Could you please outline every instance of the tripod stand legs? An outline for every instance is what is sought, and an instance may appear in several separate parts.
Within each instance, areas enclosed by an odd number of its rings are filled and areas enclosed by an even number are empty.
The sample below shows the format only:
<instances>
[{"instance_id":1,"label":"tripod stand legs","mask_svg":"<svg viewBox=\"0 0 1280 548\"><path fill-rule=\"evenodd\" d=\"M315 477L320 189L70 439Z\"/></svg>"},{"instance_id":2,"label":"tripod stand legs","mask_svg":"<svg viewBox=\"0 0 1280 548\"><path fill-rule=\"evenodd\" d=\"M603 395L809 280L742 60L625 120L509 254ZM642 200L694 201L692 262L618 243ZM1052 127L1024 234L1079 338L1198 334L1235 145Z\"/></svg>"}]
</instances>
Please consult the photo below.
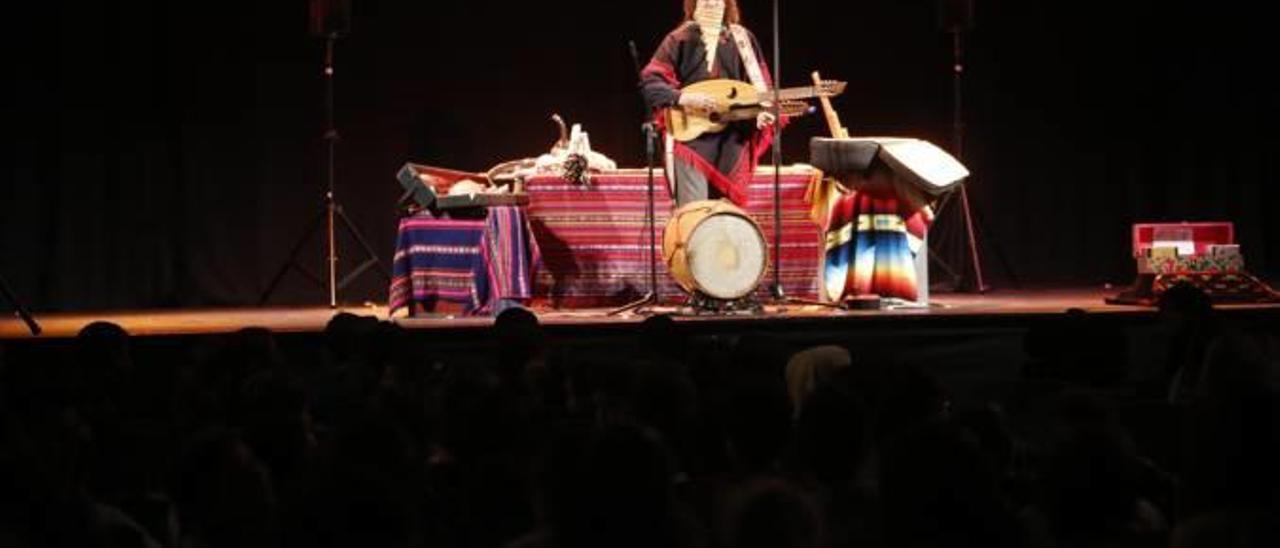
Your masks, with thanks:
<instances>
[{"instance_id":1,"label":"tripod stand legs","mask_svg":"<svg viewBox=\"0 0 1280 548\"><path fill-rule=\"evenodd\" d=\"M989 289L985 282L983 274L981 262L977 250L977 245L970 205L965 187L961 186L960 190L961 194L961 200L965 223L968 248L975 278L975 290L979 293L984 293Z\"/></svg>"},{"instance_id":2,"label":"tripod stand legs","mask_svg":"<svg viewBox=\"0 0 1280 548\"><path fill-rule=\"evenodd\" d=\"M367 270L376 266L386 279L390 281L390 273L382 263L366 239L345 214L341 205L337 204L331 196L327 196L325 206L311 221L304 232L294 245L287 260L276 273L260 297L258 304L262 305L267 302L290 269L295 269L317 285L327 289L330 307L336 307L338 293ZM338 264L336 230L339 222L364 250L366 258L361 264L339 280L337 276ZM318 276L297 262L299 254L323 222L326 229L326 254L325 258L327 279L322 279Z\"/></svg>"},{"instance_id":3,"label":"tripod stand legs","mask_svg":"<svg viewBox=\"0 0 1280 548\"><path fill-rule=\"evenodd\" d=\"M645 305L657 305L660 301L657 283L655 183L654 173L657 135L653 123L646 123L641 127L646 141L647 171L647 196L645 229L647 230L649 272L648 283L649 287L647 293L639 299L609 312L610 316L633 310L643 314Z\"/></svg>"},{"instance_id":4,"label":"tripod stand legs","mask_svg":"<svg viewBox=\"0 0 1280 548\"><path fill-rule=\"evenodd\" d=\"M310 271L297 264L296 259L299 253L322 221L326 219L326 211L321 211L309 224L290 252L287 260L280 268L259 298L258 304L263 305L271 297L279 283L291 268L295 268L306 277L320 286L324 286L324 281Z\"/></svg>"},{"instance_id":5,"label":"tripod stand legs","mask_svg":"<svg viewBox=\"0 0 1280 548\"><path fill-rule=\"evenodd\" d=\"M610 310L606 315L613 316L626 312L634 310L639 314L643 314L647 312L644 307L647 305L655 305L659 303L657 296L654 292L649 292L638 299L617 308Z\"/></svg>"},{"instance_id":6,"label":"tripod stand legs","mask_svg":"<svg viewBox=\"0 0 1280 548\"><path fill-rule=\"evenodd\" d=\"M336 283L335 289L340 291L356 279L369 268L376 267L389 283L391 277L390 273L378 258L371 245L346 214L341 206L336 206L335 210L337 217L346 228L348 232L359 244L366 254L366 259L349 273ZM336 262L336 251L332 260ZM332 270L336 272L336 263Z\"/></svg>"},{"instance_id":7,"label":"tripod stand legs","mask_svg":"<svg viewBox=\"0 0 1280 548\"><path fill-rule=\"evenodd\" d=\"M957 191L959 195L959 204L964 225L964 243L966 259L971 265L973 277L971 288L965 287L964 278L969 272L960 272L935 252L933 241L931 238L928 251L931 262L941 267L953 281L953 291L959 291L969 289L976 293L985 293L992 288L986 284L977 244L977 238L971 206L967 194L966 186L962 184ZM936 220L941 220L943 214L955 193L946 196L939 205L935 216Z\"/></svg>"},{"instance_id":8,"label":"tripod stand legs","mask_svg":"<svg viewBox=\"0 0 1280 548\"><path fill-rule=\"evenodd\" d=\"M9 288L7 283L3 276L0 276L0 296L13 307L32 335L37 336L41 334L42 328L26 308L18 300Z\"/></svg>"}]
</instances>

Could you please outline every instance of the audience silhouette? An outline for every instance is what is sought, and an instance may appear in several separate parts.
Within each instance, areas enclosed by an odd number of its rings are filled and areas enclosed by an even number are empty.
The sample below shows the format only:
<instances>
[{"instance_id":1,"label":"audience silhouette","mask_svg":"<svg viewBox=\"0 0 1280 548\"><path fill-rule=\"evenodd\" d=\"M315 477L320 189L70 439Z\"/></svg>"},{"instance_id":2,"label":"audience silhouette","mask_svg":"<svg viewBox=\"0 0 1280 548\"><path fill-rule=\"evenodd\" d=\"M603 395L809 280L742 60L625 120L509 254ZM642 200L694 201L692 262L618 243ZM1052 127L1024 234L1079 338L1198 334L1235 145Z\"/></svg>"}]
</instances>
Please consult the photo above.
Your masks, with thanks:
<instances>
[{"instance_id":1,"label":"audience silhouette","mask_svg":"<svg viewBox=\"0 0 1280 548\"><path fill-rule=\"evenodd\" d=\"M486 349L426 345L399 325L350 314L334 315L317 350L260 327L173 344L167 352L145 351L121 326L95 322L63 347L0 347L0 546L213 547L764 547L999 548L1275 546L1280 505L1280 343L1273 326L1229 324L1194 287L1174 287L1160 303L1159 322L1148 331L1124 332L1112 321L1076 310L1025 330L1026 367L997 390L958 390L933 373L947 364L903 362L890 352L749 331L733 337L696 335L687 323L656 315L635 326L633 344L564 344L527 309L507 308L494 321ZM1164 367L1156 379L1131 372L1134 356L1147 351Z\"/></svg>"}]
</instances>

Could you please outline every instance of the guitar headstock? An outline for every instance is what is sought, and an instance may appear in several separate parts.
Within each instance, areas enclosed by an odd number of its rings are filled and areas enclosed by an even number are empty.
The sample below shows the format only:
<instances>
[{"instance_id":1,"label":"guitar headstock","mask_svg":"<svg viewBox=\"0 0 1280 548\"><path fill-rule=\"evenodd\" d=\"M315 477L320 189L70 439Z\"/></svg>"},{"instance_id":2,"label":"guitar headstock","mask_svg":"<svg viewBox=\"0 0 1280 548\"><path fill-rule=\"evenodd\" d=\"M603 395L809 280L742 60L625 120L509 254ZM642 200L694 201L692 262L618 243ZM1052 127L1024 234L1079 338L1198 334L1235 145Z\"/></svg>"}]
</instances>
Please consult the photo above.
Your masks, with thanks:
<instances>
[{"instance_id":1,"label":"guitar headstock","mask_svg":"<svg viewBox=\"0 0 1280 548\"><path fill-rule=\"evenodd\" d=\"M836 96L842 94L845 90L847 83L842 81L832 80L820 80L815 87L817 95L824 96Z\"/></svg>"},{"instance_id":2,"label":"guitar headstock","mask_svg":"<svg viewBox=\"0 0 1280 548\"><path fill-rule=\"evenodd\" d=\"M778 107L781 114L788 117L799 117L810 113L813 109L809 104L803 101L795 100L784 100L779 102Z\"/></svg>"}]
</instances>

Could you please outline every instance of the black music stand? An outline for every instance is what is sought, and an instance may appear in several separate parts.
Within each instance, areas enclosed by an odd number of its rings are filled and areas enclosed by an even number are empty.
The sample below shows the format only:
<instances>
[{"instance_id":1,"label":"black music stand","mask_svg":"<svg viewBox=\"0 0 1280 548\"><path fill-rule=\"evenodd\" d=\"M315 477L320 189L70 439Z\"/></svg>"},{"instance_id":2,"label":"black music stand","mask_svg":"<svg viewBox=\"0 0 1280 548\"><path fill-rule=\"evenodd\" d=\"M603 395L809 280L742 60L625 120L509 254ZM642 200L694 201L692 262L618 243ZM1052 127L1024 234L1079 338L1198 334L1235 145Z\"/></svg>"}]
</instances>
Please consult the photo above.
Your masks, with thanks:
<instances>
[{"instance_id":1,"label":"black music stand","mask_svg":"<svg viewBox=\"0 0 1280 548\"><path fill-rule=\"evenodd\" d=\"M643 308L647 305L656 305L660 303L660 298L657 281L656 240L655 182L654 174L656 150L657 130L653 121L648 119L648 109L642 100L642 112L645 116L646 122L642 124L642 131L644 135L647 167L647 188L646 221L645 226L648 233L649 269L648 292L633 302L607 312L610 316L633 310L640 314L652 313L650 309ZM638 78L642 78L638 53L634 41L629 41L629 48Z\"/></svg>"},{"instance_id":2,"label":"black music stand","mask_svg":"<svg viewBox=\"0 0 1280 548\"><path fill-rule=\"evenodd\" d=\"M26 308L11 291L3 275L0 275L0 297L12 307L27 327L32 336L39 336L42 332L42 328Z\"/></svg>"},{"instance_id":3,"label":"black music stand","mask_svg":"<svg viewBox=\"0 0 1280 548\"><path fill-rule=\"evenodd\" d=\"M334 76L334 48L336 40L346 32L336 26L324 30L325 49L323 71L325 86L325 118L326 126L323 137L326 142L327 155L326 174L326 191L323 198L323 206L294 245L286 261L277 272L259 299L259 306L267 302L280 282L290 269L296 268L309 279L326 289L330 308L337 308L337 293L373 266L377 268L389 282L390 274L366 239L345 213L335 194L335 145L340 137L335 127L333 82ZM338 222L359 243L367 257L339 281L337 277L338 247L335 232ZM322 222L325 227L325 246L326 280L321 280L297 262L298 256ZM327 3L320 1L312 3L314 9Z\"/></svg>"}]
</instances>

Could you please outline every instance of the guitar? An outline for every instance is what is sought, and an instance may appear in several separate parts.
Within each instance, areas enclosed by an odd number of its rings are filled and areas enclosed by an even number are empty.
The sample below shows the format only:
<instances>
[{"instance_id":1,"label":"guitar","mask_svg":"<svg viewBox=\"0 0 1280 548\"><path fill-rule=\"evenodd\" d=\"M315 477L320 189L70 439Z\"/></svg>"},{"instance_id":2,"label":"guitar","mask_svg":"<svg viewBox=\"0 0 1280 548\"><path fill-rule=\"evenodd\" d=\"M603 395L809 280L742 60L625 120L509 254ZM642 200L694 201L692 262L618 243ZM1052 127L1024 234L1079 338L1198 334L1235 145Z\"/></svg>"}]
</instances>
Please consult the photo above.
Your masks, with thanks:
<instances>
[{"instance_id":1,"label":"guitar","mask_svg":"<svg viewBox=\"0 0 1280 548\"><path fill-rule=\"evenodd\" d=\"M773 109L761 103L776 101L783 114L789 116L803 115L809 112L808 106L799 100L816 97L827 97L842 94L847 83L836 81L821 81L818 85L790 88L760 93L749 83L726 79L715 79L695 83L685 87L682 91L704 93L716 98L716 107L708 111L688 109L678 106L669 108L666 114L668 130L674 139L682 142L691 140L705 133L714 133L724 130L730 122L748 120L754 120L760 112Z\"/></svg>"},{"instance_id":2,"label":"guitar","mask_svg":"<svg viewBox=\"0 0 1280 548\"><path fill-rule=\"evenodd\" d=\"M828 96L824 95L819 95L819 101L821 106L830 132L833 138L849 138L848 130L841 123L838 116L831 103ZM820 86L823 82L818 71L814 71L811 76L815 86Z\"/></svg>"}]
</instances>

